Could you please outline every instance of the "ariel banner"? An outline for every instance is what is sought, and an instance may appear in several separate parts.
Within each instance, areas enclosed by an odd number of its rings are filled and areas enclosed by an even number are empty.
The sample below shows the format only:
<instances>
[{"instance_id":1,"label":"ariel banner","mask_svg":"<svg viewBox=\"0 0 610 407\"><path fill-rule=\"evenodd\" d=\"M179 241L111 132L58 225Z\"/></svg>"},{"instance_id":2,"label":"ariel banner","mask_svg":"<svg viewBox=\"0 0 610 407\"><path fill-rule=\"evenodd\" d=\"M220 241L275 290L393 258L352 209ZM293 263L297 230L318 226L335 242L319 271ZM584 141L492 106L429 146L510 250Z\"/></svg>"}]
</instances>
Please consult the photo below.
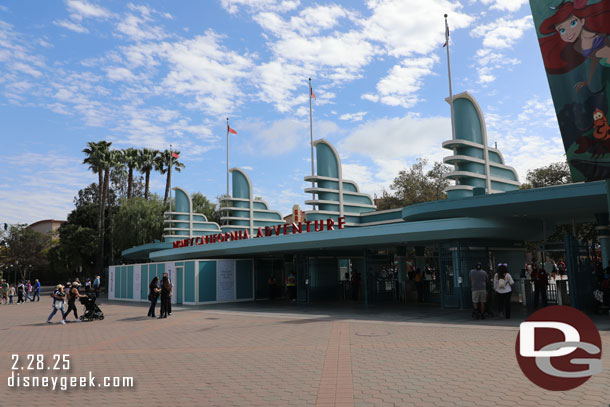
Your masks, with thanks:
<instances>
[{"instance_id":1,"label":"ariel banner","mask_svg":"<svg viewBox=\"0 0 610 407\"><path fill-rule=\"evenodd\" d=\"M590 181L610 178L610 126L607 118L610 105L610 16L610 0L529 0L542 54L544 64L573 181Z\"/></svg>"}]
</instances>

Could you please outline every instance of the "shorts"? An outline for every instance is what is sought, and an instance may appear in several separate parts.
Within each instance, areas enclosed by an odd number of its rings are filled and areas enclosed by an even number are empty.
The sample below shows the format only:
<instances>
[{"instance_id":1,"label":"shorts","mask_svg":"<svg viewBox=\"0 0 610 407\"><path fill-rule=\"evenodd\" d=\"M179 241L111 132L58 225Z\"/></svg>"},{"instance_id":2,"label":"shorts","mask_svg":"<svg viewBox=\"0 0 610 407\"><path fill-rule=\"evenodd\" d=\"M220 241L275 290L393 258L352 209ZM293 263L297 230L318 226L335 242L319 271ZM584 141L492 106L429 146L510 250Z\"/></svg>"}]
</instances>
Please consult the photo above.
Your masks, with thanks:
<instances>
[{"instance_id":1,"label":"shorts","mask_svg":"<svg viewBox=\"0 0 610 407\"><path fill-rule=\"evenodd\" d=\"M487 297L487 291L485 290L474 290L476 291L472 291L472 302L475 303L486 303Z\"/></svg>"}]
</instances>

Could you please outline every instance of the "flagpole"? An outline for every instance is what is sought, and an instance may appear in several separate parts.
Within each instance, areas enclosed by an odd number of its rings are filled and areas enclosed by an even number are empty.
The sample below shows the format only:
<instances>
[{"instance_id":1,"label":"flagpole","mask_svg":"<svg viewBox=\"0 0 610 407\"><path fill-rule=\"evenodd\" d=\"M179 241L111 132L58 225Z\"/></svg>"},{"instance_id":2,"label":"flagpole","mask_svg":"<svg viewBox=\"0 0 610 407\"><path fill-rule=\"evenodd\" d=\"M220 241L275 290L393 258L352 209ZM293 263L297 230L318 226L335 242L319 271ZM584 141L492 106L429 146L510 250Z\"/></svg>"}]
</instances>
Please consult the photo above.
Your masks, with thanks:
<instances>
[{"instance_id":1,"label":"flagpole","mask_svg":"<svg viewBox=\"0 0 610 407\"><path fill-rule=\"evenodd\" d=\"M311 78L309 78L309 91L310 123L310 139L311 161L311 172L312 178L314 175L314 161L313 142L313 138L312 115L312 89ZM313 190L314 186L314 182L312 179L312 200L315 200L315 193ZM313 209L315 210L315 205L313 205Z\"/></svg>"},{"instance_id":2,"label":"flagpole","mask_svg":"<svg viewBox=\"0 0 610 407\"><path fill-rule=\"evenodd\" d=\"M226 165L227 169L226 174L226 192L227 198L229 195L229 118L227 117L227 123L226 144Z\"/></svg>"},{"instance_id":3,"label":"flagpole","mask_svg":"<svg viewBox=\"0 0 610 407\"><path fill-rule=\"evenodd\" d=\"M446 44L447 52L448 74L449 87L450 99L451 123L452 135L452 140L456 139L455 131L454 112L453 96L452 87L451 70L450 61L449 38L449 29L447 19L448 15L444 13L446 31L445 32Z\"/></svg>"}]
</instances>

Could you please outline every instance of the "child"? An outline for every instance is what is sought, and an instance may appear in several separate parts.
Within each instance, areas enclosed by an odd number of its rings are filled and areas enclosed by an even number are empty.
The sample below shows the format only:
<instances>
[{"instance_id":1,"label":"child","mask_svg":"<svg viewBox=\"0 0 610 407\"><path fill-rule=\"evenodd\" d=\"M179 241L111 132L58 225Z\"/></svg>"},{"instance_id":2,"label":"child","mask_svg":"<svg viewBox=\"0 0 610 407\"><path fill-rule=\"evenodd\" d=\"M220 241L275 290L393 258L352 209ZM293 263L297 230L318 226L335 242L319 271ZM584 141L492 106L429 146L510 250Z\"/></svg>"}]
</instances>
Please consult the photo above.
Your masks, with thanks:
<instances>
[{"instance_id":1,"label":"child","mask_svg":"<svg viewBox=\"0 0 610 407\"><path fill-rule=\"evenodd\" d=\"M11 284L9 289L8 292L9 300L9 304L13 304L13 297L15 294L15 288L13 284Z\"/></svg>"}]
</instances>

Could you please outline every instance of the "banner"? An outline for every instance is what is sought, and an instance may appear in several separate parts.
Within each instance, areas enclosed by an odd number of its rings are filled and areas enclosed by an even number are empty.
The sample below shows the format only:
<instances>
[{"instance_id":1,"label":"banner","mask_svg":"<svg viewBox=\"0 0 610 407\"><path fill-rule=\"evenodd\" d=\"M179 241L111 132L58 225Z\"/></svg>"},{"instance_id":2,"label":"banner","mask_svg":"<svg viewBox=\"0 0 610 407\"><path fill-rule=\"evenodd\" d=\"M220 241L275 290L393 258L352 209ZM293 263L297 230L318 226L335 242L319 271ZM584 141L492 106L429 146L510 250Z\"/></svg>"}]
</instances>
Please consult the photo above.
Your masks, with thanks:
<instances>
[{"instance_id":1,"label":"banner","mask_svg":"<svg viewBox=\"0 0 610 407\"><path fill-rule=\"evenodd\" d=\"M216 301L220 302L233 301L235 300L235 260L217 260L217 296Z\"/></svg>"},{"instance_id":2,"label":"banner","mask_svg":"<svg viewBox=\"0 0 610 407\"><path fill-rule=\"evenodd\" d=\"M610 126L607 118L610 105L610 32L610 0L529 0L550 88L568 162L574 182L599 180L610 178Z\"/></svg>"}]
</instances>

